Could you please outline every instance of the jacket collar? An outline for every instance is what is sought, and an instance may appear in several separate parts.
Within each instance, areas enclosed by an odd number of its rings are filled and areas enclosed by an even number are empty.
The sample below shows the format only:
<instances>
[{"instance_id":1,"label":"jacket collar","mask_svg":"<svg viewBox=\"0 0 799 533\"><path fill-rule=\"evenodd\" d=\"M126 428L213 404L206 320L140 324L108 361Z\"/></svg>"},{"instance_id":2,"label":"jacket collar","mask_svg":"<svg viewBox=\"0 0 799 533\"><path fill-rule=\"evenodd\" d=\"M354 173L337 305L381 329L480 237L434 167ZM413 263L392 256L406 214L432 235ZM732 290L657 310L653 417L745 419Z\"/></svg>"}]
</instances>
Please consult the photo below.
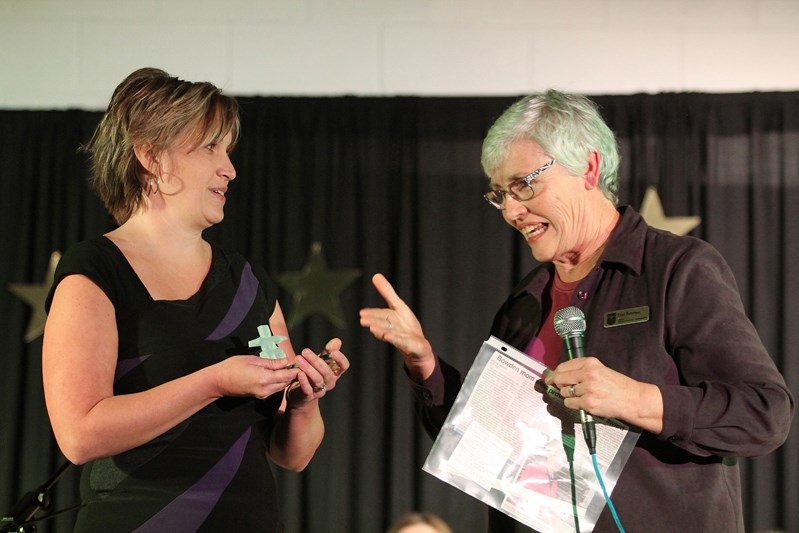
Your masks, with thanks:
<instances>
[{"instance_id":1,"label":"jacket collar","mask_svg":"<svg viewBox=\"0 0 799 533\"><path fill-rule=\"evenodd\" d=\"M646 238L648 226L642 216L630 206L623 206L618 208L621 217L616 227L609 238L608 244L600 260L604 263L615 263L625 265L638 275L642 272Z\"/></svg>"}]
</instances>

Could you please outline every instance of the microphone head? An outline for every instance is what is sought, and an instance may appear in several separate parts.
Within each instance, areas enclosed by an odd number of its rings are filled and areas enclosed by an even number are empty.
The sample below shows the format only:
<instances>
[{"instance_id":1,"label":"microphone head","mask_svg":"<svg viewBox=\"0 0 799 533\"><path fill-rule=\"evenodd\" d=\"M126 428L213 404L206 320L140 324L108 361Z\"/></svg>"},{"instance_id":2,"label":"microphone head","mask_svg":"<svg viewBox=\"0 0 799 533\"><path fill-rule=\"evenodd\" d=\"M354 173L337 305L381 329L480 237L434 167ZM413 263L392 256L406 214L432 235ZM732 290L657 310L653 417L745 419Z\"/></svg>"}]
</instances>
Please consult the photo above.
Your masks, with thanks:
<instances>
[{"instance_id":1,"label":"microphone head","mask_svg":"<svg viewBox=\"0 0 799 533\"><path fill-rule=\"evenodd\" d=\"M584 314L578 307L570 306L556 311L553 320L554 328L557 334L563 338L578 335L582 335L586 330L586 322Z\"/></svg>"}]
</instances>

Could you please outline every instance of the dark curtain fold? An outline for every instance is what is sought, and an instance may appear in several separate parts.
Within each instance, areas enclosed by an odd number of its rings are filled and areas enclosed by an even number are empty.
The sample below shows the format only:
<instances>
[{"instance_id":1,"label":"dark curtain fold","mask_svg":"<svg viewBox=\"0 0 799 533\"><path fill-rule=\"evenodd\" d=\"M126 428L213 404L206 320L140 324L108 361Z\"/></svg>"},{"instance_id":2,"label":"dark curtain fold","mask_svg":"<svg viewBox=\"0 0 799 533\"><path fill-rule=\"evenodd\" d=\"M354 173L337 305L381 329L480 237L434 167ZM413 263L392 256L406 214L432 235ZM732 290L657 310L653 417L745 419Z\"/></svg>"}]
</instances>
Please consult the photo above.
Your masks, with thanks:
<instances>
[{"instance_id":1,"label":"dark curtain fold","mask_svg":"<svg viewBox=\"0 0 799 533\"><path fill-rule=\"evenodd\" d=\"M313 242L321 242L329 269L359 269L363 275L341 294L340 301L347 324L340 329L321 316L313 316L291 330L295 347L319 348L330 336L340 336L353 365L345 380L322 404L328 435L314 460L304 474L277 473L288 532L331 531L374 533L408 510L428 510L443 516L458 531L480 531L487 517L481 504L420 470L432 442L418 426L399 356L358 326L358 308L381 304L368 278L383 271L418 314L437 352L465 371L487 334L493 314L513 284L534 265L527 247L481 197L487 185L479 164L481 140L489 126L514 98L281 98L241 97L243 137L233 157L239 174L229 191L225 222L208 231L208 237L240 250L262 264L275 276L303 268ZM646 187L656 186L668 216L699 215L703 221L693 233L717 246L735 272L747 310L791 388L799 391L799 363L796 352L799 306L796 302L799 219L793 207L799 202L799 93L757 93L749 94L668 94L594 97L619 139L622 155L620 201L639 207ZM78 111L0 111L0 156L3 191L0 278L5 291L0 303L4 323L0 361L0 513L5 513L27 491L49 479L63 461L50 433L41 386L41 339L24 343L31 308L5 289L12 283L42 283L51 252L112 228L109 216L85 187L85 161L76 149L88 139L101 113ZM799 532L798 434L793 430L785 446L766 457L742 460L747 531L779 528ZM65 509L77 503L77 468L72 468L54 485L52 510ZM41 531L68 532L75 513L70 512L39 526ZM285 312L292 313L291 294L281 296Z\"/></svg>"}]
</instances>

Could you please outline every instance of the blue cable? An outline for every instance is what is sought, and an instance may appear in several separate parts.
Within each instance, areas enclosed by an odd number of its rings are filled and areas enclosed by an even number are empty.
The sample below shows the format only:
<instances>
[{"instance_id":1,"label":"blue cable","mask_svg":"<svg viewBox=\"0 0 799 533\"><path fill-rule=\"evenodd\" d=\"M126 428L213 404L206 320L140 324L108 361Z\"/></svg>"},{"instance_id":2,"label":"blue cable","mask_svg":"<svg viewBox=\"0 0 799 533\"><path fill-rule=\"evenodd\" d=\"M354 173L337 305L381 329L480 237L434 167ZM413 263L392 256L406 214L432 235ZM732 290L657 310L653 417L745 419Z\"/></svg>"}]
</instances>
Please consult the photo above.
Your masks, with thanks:
<instances>
[{"instance_id":1,"label":"blue cable","mask_svg":"<svg viewBox=\"0 0 799 533\"><path fill-rule=\"evenodd\" d=\"M603 493L605 499L620 533L626 533L617 514L611 499L606 490L602 476L599 469L596 454L591 454L593 464L595 473Z\"/></svg>"}]
</instances>

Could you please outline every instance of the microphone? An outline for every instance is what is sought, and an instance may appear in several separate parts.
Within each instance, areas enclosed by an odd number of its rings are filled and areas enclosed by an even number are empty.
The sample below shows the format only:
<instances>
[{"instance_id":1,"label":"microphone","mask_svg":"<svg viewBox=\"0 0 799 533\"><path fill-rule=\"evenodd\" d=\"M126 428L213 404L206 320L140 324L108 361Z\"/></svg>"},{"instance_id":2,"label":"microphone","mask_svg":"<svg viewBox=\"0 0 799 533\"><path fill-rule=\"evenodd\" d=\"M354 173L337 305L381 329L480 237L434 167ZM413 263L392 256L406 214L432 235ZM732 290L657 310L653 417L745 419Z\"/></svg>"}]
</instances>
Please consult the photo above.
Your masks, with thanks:
<instances>
[{"instance_id":1,"label":"microphone","mask_svg":"<svg viewBox=\"0 0 799 533\"><path fill-rule=\"evenodd\" d=\"M583 313L578 307L570 306L557 311L554 316L553 322L556 333L563 339L566 346L569 359L584 357L583 339L586 328L586 321ZM593 417L580 408L579 412L584 438L590 453L595 455L596 445L596 431Z\"/></svg>"}]
</instances>

